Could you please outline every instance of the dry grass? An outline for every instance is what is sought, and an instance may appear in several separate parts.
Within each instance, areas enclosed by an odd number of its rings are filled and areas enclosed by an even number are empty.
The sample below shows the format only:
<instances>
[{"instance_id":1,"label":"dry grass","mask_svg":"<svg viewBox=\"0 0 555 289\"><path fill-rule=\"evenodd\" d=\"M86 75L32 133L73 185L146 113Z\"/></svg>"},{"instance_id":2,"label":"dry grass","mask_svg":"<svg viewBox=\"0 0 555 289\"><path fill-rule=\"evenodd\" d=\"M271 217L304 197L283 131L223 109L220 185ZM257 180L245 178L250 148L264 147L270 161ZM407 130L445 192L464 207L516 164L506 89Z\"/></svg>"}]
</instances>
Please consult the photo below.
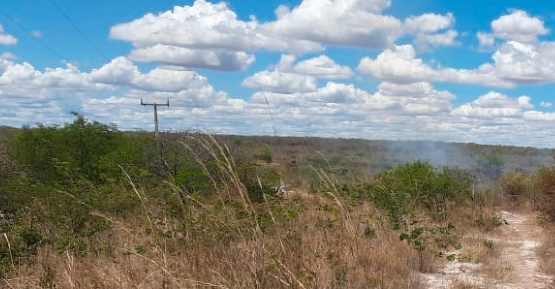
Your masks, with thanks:
<instances>
[{"instance_id":1,"label":"dry grass","mask_svg":"<svg viewBox=\"0 0 555 289\"><path fill-rule=\"evenodd\" d=\"M178 202L183 202L183 217L169 216L163 207L148 198L146 193L129 178L130 196L139 199L142 209L141 217L127 218L94 214L109 221L113 228L90 240L92 247L101 248L84 256L68 251L61 252L50 246L42 246L33 260L16 264L13 276L0 282L0 287L7 288L217 288L284 288L415 289L424 288L418 270L430 272L435 270L437 252L417 253L404 242L399 240L399 233L391 230L387 221L373 205L367 202L348 203L337 195L334 180L322 171L315 171L330 190L319 194L309 194L299 190L278 200L266 200L258 205L252 202L244 185L241 181L228 148L216 142L214 138L199 139L197 145L205 149L212 158L216 160L220 179L212 175L191 146L183 145L195 157L213 183L215 195L209 199L197 199L174 187ZM485 209L453 208L449 212L449 219L454 222L461 236L474 236L459 239L462 254L468 254L473 261L487 259L487 255L495 254L495 248L485 249L483 234L475 227L476 211L483 213Z\"/></svg>"},{"instance_id":2,"label":"dry grass","mask_svg":"<svg viewBox=\"0 0 555 289\"><path fill-rule=\"evenodd\" d=\"M307 195L303 197L292 197L284 202L307 207L294 220L275 227L270 232L262 233L229 242L213 242L211 246L191 243L185 238L174 237L156 241L156 237L146 234L145 222L140 220L119 220L119 223L134 230L115 230L103 240L113 246L113 254L78 257L69 252L58 253L53 247L42 247L33 262L19 266L14 277L4 281L4 288L421 288L418 277L412 269L416 260L407 245L399 241L397 235L375 221L376 211L367 203L350 210L350 220L342 223L334 205L336 201L323 197Z\"/></svg>"},{"instance_id":3,"label":"dry grass","mask_svg":"<svg viewBox=\"0 0 555 289\"><path fill-rule=\"evenodd\" d=\"M545 223L543 227L546 233L542 237L541 242L542 240L542 245L537 248L537 254L540 258L541 263L540 263L542 271L546 274L551 276L555 276L555 240L552 238L555 234L555 225L552 223Z\"/></svg>"}]
</instances>

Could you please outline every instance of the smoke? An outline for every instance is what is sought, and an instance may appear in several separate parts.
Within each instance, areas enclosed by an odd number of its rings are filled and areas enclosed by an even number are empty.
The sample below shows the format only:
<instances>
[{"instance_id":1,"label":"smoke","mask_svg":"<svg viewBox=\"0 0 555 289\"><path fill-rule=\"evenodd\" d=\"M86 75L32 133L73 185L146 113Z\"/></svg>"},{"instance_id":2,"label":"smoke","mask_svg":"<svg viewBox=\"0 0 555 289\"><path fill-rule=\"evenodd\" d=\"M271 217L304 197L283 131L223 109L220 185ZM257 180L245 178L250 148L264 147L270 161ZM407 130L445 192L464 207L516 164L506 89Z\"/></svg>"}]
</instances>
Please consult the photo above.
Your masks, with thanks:
<instances>
[{"instance_id":1,"label":"smoke","mask_svg":"<svg viewBox=\"0 0 555 289\"><path fill-rule=\"evenodd\" d=\"M427 162L437 167L444 166L456 167L471 171L480 179L485 182L491 181L495 180L505 173L512 172L522 172L526 174L534 174L540 166L554 166L554 150L521 147L495 146L471 144L448 143L428 141L388 141L385 152L387 162L393 165L402 164L409 162L420 161Z\"/></svg>"},{"instance_id":2,"label":"smoke","mask_svg":"<svg viewBox=\"0 0 555 289\"><path fill-rule=\"evenodd\" d=\"M394 164L400 164L409 162L420 161L427 162L435 166L447 166L458 167L466 169L472 169L476 162L471 156L471 154L458 144L427 141L387 141L386 158Z\"/></svg>"}]
</instances>

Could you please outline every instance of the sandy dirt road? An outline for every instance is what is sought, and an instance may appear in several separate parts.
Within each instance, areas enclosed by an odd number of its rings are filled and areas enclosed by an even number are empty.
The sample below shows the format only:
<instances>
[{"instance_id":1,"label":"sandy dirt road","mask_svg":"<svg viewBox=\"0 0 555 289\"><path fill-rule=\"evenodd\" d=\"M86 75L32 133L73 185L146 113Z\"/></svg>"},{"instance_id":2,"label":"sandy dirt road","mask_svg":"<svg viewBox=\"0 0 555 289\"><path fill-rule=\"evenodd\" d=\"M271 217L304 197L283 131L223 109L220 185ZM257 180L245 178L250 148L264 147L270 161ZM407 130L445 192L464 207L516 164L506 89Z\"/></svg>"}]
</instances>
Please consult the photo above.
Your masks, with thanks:
<instances>
[{"instance_id":1,"label":"sandy dirt road","mask_svg":"<svg viewBox=\"0 0 555 289\"><path fill-rule=\"evenodd\" d=\"M495 242L496 246L500 246L500 253L485 264L477 263L446 262L443 268L435 273L422 275L429 289L472 288L505 289L554 289L553 276L548 276L541 272L539 257L536 250L541 244L543 231L535 220L535 215L531 214L502 211L500 216L508 223L502 227L500 236L493 236L489 239Z\"/></svg>"}]
</instances>

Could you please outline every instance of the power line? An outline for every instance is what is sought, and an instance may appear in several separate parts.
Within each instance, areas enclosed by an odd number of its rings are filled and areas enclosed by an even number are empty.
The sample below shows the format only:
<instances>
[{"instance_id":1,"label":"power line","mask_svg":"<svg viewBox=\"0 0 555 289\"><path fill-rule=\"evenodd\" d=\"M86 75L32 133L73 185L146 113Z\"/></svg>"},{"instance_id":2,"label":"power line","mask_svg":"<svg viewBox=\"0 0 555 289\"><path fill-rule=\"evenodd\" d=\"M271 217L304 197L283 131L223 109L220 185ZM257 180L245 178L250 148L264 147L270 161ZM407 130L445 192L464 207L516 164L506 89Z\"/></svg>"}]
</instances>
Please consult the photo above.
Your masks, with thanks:
<instances>
[{"instance_id":1,"label":"power line","mask_svg":"<svg viewBox=\"0 0 555 289\"><path fill-rule=\"evenodd\" d=\"M12 22L21 29L42 46L48 50L62 60L66 60L66 59L62 54L58 52L53 48L39 38L33 36L33 32L28 29L21 23L10 16L1 8L0 9L0 14L1 14L6 18Z\"/></svg>"},{"instance_id":2,"label":"power line","mask_svg":"<svg viewBox=\"0 0 555 289\"><path fill-rule=\"evenodd\" d=\"M107 58L102 52L86 34L78 27L75 23L61 8L54 0L48 0L56 9L59 13L63 15L64 17L74 28L91 46L103 59L107 61Z\"/></svg>"}]
</instances>

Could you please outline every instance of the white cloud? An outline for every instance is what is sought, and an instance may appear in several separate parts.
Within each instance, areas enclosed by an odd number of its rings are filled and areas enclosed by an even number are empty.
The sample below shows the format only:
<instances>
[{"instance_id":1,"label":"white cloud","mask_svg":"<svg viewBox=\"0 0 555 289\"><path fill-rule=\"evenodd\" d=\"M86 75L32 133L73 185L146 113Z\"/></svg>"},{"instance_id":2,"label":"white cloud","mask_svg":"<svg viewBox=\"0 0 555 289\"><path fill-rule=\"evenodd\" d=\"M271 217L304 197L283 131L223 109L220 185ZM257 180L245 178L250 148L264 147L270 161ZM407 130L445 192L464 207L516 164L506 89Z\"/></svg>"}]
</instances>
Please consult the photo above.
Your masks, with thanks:
<instances>
[{"instance_id":1,"label":"white cloud","mask_svg":"<svg viewBox=\"0 0 555 289\"><path fill-rule=\"evenodd\" d=\"M454 95L450 92L437 89L427 82L400 83L382 82L374 95L351 84L338 83L330 81L326 85L302 92L298 91L293 93L257 92L248 100L229 97L225 92L215 90L204 77L193 71L159 67L143 73L128 59L120 57L95 70L84 72L72 65L40 71L27 63L16 63L6 60L0 62L0 99L9 104L0 113L0 122L10 125L31 124L35 122L60 123L70 120L69 110L79 110L89 117L108 123L114 123L125 129L152 129L152 110L139 106L139 98L145 98L150 101L170 99L171 107L159 110L159 114L163 129L202 129L217 133L272 134L271 110L279 135L315 135L319 136L406 139L420 138L451 141L473 141L477 142L550 146L555 135L549 131L555 122L555 113L535 111L530 97L524 96L514 98L494 92L489 93L469 103L453 108ZM295 58L286 55L273 71L295 68Z\"/></svg>"},{"instance_id":2,"label":"white cloud","mask_svg":"<svg viewBox=\"0 0 555 289\"><path fill-rule=\"evenodd\" d=\"M434 82L449 82L504 87L555 82L555 42L538 42L537 37L548 33L541 20L518 11L494 21L491 33L478 33L481 48L496 49L491 61L473 69L445 68L431 60L417 56L416 51L442 45L447 46L458 45L454 16L429 13L401 21L383 12L391 3L385 0L305 0L292 9L282 6L276 11L277 20L263 23L254 18L242 20L224 3L215 4L201 0L197 0L193 5L175 8L157 15L149 14L129 23L117 25L112 28L111 37L131 42L134 47L127 57L119 57L97 69L85 73L72 64L61 68L38 70L28 63L18 63L4 59L0 59L0 99L10 104L0 111L0 122L4 124L59 123L67 120L69 110L78 110L103 122L113 122L124 128L152 128L151 111L139 105L140 98L157 101L169 99L172 107L159 111L163 128L182 129L198 128L221 133L272 134L271 110L279 134L375 138L419 138L496 143L551 145L555 135L551 128L555 122L555 113L536 111L529 96L512 97L495 92L491 92L465 104L453 106L454 93L433 87ZM255 60L254 54L262 51L284 52L280 62L245 79L243 85L257 89L261 87L266 93L255 91L250 99L232 98L225 92L216 90L205 77L191 69L206 69L232 71L247 69ZM364 57L357 68L381 81L375 93L370 93L352 84L328 81L323 84L323 79L350 79L354 74L350 67L337 63L326 55L305 59L300 54L319 51L329 44L384 49L374 58ZM133 61L156 63L163 65L143 72ZM413 41L413 45L393 45L403 35L403 41ZM497 47L499 38L508 40ZM541 103L541 107L549 107L551 103Z\"/></svg>"},{"instance_id":3,"label":"white cloud","mask_svg":"<svg viewBox=\"0 0 555 289\"><path fill-rule=\"evenodd\" d=\"M357 89L354 85L350 85L332 82L328 82L326 86L321 88L316 92L306 94L305 97L306 100L311 101L329 103L351 103L365 101L363 100L369 96L369 94L363 90Z\"/></svg>"},{"instance_id":4,"label":"white cloud","mask_svg":"<svg viewBox=\"0 0 555 289\"><path fill-rule=\"evenodd\" d=\"M256 88L260 88L264 91L277 93L288 94L299 92L308 92L315 91L317 88L316 78L309 76L292 73L276 71L261 71L244 80L242 85L247 87Z\"/></svg>"},{"instance_id":5,"label":"white cloud","mask_svg":"<svg viewBox=\"0 0 555 289\"><path fill-rule=\"evenodd\" d=\"M381 14L384 9L389 8L390 0L330 0L326 1L316 0L303 0L300 5L292 9L282 6L275 12L278 18L275 22L263 23L263 29L273 34L312 41L319 43L374 48L383 48L392 44L402 33L402 23L394 17Z\"/></svg>"},{"instance_id":6,"label":"white cloud","mask_svg":"<svg viewBox=\"0 0 555 289\"><path fill-rule=\"evenodd\" d=\"M415 58L417 54L411 45L404 45L402 46L396 46L390 49L385 50L374 59L367 57L363 58L360 63L358 69L362 72L369 74L381 80L399 83L408 83L434 80L438 77L438 73L433 69L424 63L422 59Z\"/></svg>"},{"instance_id":7,"label":"white cloud","mask_svg":"<svg viewBox=\"0 0 555 289\"><path fill-rule=\"evenodd\" d=\"M537 45L526 44L515 41L510 41L499 48L500 49L493 54L494 65L483 65L484 72L488 72L496 74L500 79L516 84L538 84L555 82L555 42L543 42Z\"/></svg>"},{"instance_id":8,"label":"white cloud","mask_svg":"<svg viewBox=\"0 0 555 289\"><path fill-rule=\"evenodd\" d=\"M456 40L458 33L457 31L451 29L445 32L433 34L417 34L415 41L415 45L416 45L426 50L429 46L454 46L458 44Z\"/></svg>"},{"instance_id":9,"label":"white cloud","mask_svg":"<svg viewBox=\"0 0 555 289\"><path fill-rule=\"evenodd\" d=\"M322 55L317 57L302 61L295 65L293 71L299 74L308 75L320 78L333 79L346 79L352 77L353 73L351 69L347 66L342 66L336 63L332 59L325 55Z\"/></svg>"},{"instance_id":10,"label":"white cloud","mask_svg":"<svg viewBox=\"0 0 555 289\"><path fill-rule=\"evenodd\" d=\"M477 37L479 42L479 46L482 48L489 48L493 47L495 43L495 39L494 35L488 33L480 32L477 35Z\"/></svg>"},{"instance_id":11,"label":"white cloud","mask_svg":"<svg viewBox=\"0 0 555 289\"><path fill-rule=\"evenodd\" d=\"M502 39L511 40L522 42L532 42L537 41L538 36L549 34L549 30L544 26L544 22L539 18L530 16L527 12L520 10L513 10L510 15L505 15L493 21L491 24L492 29L495 36Z\"/></svg>"},{"instance_id":12,"label":"white cloud","mask_svg":"<svg viewBox=\"0 0 555 289\"><path fill-rule=\"evenodd\" d=\"M434 33L441 30L449 29L454 25L455 19L452 13L448 13L447 15L442 15L429 13L418 16L412 16L405 20L404 25L407 30L415 34L423 33L428 34Z\"/></svg>"},{"instance_id":13,"label":"white cloud","mask_svg":"<svg viewBox=\"0 0 555 289\"><path fill-rule=\"evenodd\" d=\"M285 52L297 55L324 50L324 45L354 46L379 49L389 47L400 37L407 34L414 36L415 45L423 49L442 45L449 46L458 44L456 40L458 32L452 29L455 21L453 14L442 15L430 13L408 18L404 23L392 16L381 14L391 4L389 0L303 0L298 6L291 8L280 6L276 11L276 21L260 22L253 15L249 21L240 20L237 15L223 2L215 4L202 0L196 0L192 5L178 6L171 10L156 14L149 14L130 22L116 25L111 28L109 37L133 43L134 47L129 56L132 60L165 64L190 68L210 69L228 71L243 70L249 67L255 59L251 53L263 50ZM347 71L343 72L339 78L343 78ZM338 78L334 75L328 78Z\"/></svg>"},{"instance_id":14,"label":"white cloud","mask_svg":"<svg viewBox=\"0 0 555 289\"><path fill-rule=\"evenodd\" d=\"M93 70L91 73L91 77L92 81L100 83L116 85L127 85L131 83L140 73L137 67L130 61L124 57L117 57L107 64L98 69Z\"/></svg>"},{"instance_id":15,"label":"white cloud","mask_svg":"<svg viewBox=\"0 0 555 289\"><path fill-rule=\"evenodd\" d=\"M457 44L456 37L458 36L458 32L452 29L455 23L455 18L452 13L450 13L443 15L431 13L427 13L419 16L413 16L406 19L403 24L406 32L415 36L415 40L414 42L416 46L422 49L427 49L431 46L453 46Z\"/></svg>"},{"instance_id":16,"label":"white cloud","mask_svg":"<svg viewBox=\"0 0 555 289\"><path fill-rule=\"evenodd\" d=\"M194 49L165 45L156 45L148 47L142 48L137 48L132 51L129 58L135 61L160 63L168 65L180 66L190 68L208 69L228 71L246 70L255 60L255 56L242 52L217 52L209 50Z\"/></svg>"},{"instance_id":17,"label":"white cloud","mask_svg":"<svg viewBox=\"0 0 555 289\"><path fill-rule=\"evenodd\" d=\"M4 59L0 64L0 85L4 96L28 98L54 98L59 96L59 93L70 91L78 92L89 91L99 91L105 89L105 85L90 82L87 74L83 73L76 67L67 63L65 68L47 68L42 72L35 69L31 64L27 63L18 64Z\"/></svg>"},{"instance_id":18,"label":"white cloud","mask_svg":"<svg viewBox=\"0 0 555 289\"><path fill-rule=\"evenodd\" d=\"M320 50L321 48L317 43L284 37L271 36L261 32L258 21L254 19L246 22L238 19L236 14L227 7L223 2L214 4L201 0L196 0L192 6L177 6L171 11L167 11L157 15L148 14L131 22L117 25L111 28L110 34L111 38L132 42L136 47L141 48L159 45L172 46L192 49L234 51L243 51L261 49L280 51L288 51L294 53L302 53Z\"/></svg>"},{"instance_id":19,"label":"white cloud","mask_svg":"<svg viewBox=\"0 0 555 289\"><path fill-rule=\"evenodd\" d=\"M265 92L267 93L258 92L254 94L250 101L254 104L260 104L265 105L266 99L276 108L281 109L304 109L302 108L314 109L323 108L329 113L337 113L339 104L343 105L342 109L348 114L349 105L356 103L363 104L370 95L365 91L357 88L353 85L332 82L330 81L323 87L318 88L313 91L307 92L283 93ZM304 116L309 118L309 115Z\"/></svg>"},{"instance_id":20,"label":"white cloud","mask_svg":"<svg viewBox=\"0 0 555 289\"><path fill-rule=\"evenodd\" d=\"M295 65L296 57L292 55L282 55L279 63L274 67L269 70L259 72L244 80L242 85L247 87L256 88L260 88L265 91L284 94L303 93L316 91L317 87L317 78L330 79L341 79L350 78L353 73L349 67L340 65L336 63L331 59L324 55L302 61Z\"/></svg>"},{"instance_id":21,"label":"white cloud","mask_svg":"<svg viewBox=\"0 0 555 289\"><path fill-rule=\"evenodd\" d=\"M549 102L544 102L543 100L540 104L541 107L548 108L553 107L553 103Z\"/></svg>"},{"instance_id":22,"label":"white cloud","mask_svg":"<svg viewBox=\"0 0 555 289\"><path fill-rule=\"evenodd\" d=\"M409 45L397 46L391 49L386 49L374 59L366 57L362 59L359 65L360 71L371 75L381 80L400 83L421 82L447 82L471 84L498 87L514 87L518 85L525 85L542 84L555 82L555 42L542 42L536 45L520 43L513 40L499 47L492 57L494 63L486 63L475 69L433 68L417 57L413 47Z\"/></svg>"},{"instance_id":23,"label":"white cloud","mask_svg":"<svg viewBox=\"0 0 555 289\"><path fill-rule=\"evenodd\" d=\"M15 45L18 43L18 39L11 35L5 33L3 26L0 23L0 45Z\"/></svg>"},{"instance_id":24,"label":"white cloud","mask_svg":"<svg viewBox=\"0 0 555 289\"><path fill-rule=\"evenodd\" d=\"M537 111L527 111L525 112L524 113L524 118L531 121L550 122L555 122L555 113L549 113Z\"/></svg>"},{"instance_id":25,"label":"white cloud","mask_svg":"<svg viewBox=\"0 0 555 289\"><path fill-rule=\"evenodd\" d=\"M488 119L503 118L513 118L522 117L525 110L533 109L530 97L526 96L522 96L517 98L509 98L508 96L495 92L491 92L480 97L476 100L470 103L461 106L452 111L453 116L460 116L464 117Z\"/></svg>"},{"instance_id":26,"label":"white cloud","mask_svg":"<svg viewBox=\"0 0 555 289\"><path fill-rule=\"evenodd\" d=\"M178 92L188 90L198 89L207 86L207 78L200 76L196 71L178 70L173 70L161 68L156 68L145 74L141 74L134 78L131 84L134 88L140 89L145 91L162 92Z\"/></svg>"},{"instance_id":27,"label":"white cloud","mask_svg":"<svg viewBox=\"0 0 555 289\"><path fill-rule=\"evenodd\" d=\"M0 55L0 61L3 60L12 60L17 58L17 56L9 52L5 52Z\"/></svg>"},{"instance_id":28,"label":"white cloud","mask_svg":"<svg viewBox=\"0 0 555 289\"><path fill-rule=\"evenodd\" d=\"M384 82L379 85L378 91L368 100L367 107L371 109L386 109L393 115L401 113L406 114L431 115L443 112L448 112L451 108L451 100L455 99L454 95L446 91L440 91L436 90L428 83L423 82L408 84L399 84Z\"/></svg>"},{"instance_id":29,"label":"white cloud","mask_svg":"<svg viewBox=\"0 0 555 289\"><path fill-rule=\"evenodd\" d=\"M139 99L144 98L157 101L171 100L172 104L190 109L211 107L217 105L229 106L230 100L225 93L214 89L205 78L193 71L164 68L156 68L143 74L132 62L123 57L118 57L102 67L88 72L82 72L76 67L70 64L63 68L46 69L41 72L28 63L17 63L6 60L0 60L0 100L10 104L0 111L0 121L6 125L34 124L35 122L52 123L63 123L71 118L69 112L73 110L81 111L90 116L106 122L114 122L125 127L133 123L145 123L147 118L140 110ZM116 94L116 96L106 98L106 94ZM186 115L183 110L178 110L183 113L180 117ZM118 111L122 113L127 115L119 115Z\"/></svg>"}]
</instances>

